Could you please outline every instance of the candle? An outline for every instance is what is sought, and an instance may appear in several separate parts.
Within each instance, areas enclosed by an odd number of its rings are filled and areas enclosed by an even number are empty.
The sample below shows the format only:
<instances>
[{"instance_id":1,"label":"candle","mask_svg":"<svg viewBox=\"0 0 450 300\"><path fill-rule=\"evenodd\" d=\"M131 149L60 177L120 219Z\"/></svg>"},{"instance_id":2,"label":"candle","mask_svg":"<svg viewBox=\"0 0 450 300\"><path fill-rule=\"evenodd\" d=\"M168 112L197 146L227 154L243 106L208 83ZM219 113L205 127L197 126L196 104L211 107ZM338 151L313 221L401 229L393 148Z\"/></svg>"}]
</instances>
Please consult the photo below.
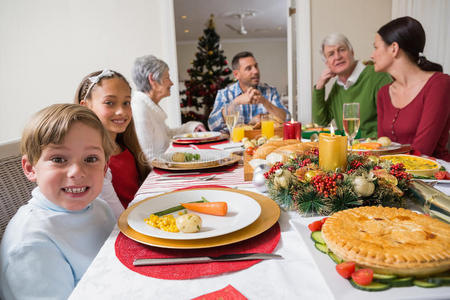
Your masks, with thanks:
<instances>
[{"instance_id":1,"label":"candle","mask_svg":"<svg viewBox=\"0 0 450 300\"><path fill-rule=\"evenodd\" d=\"M295 139L300 140L301 138L301 123L293 120L292 118L290 122L285 122L283 125L283 138L284 140L289 139Z\"/></svg>"},{"instance_id":2,"label":"candle","mask_svg":"<svg viewBox=\"0 0 450 300\"><path fill-rule=\"evenodd\" d=\"M327 171L335 171L339 167L342 171L346 169L347 163L347 136L333 135L335 134L319 133L319 166L322 170Z\"/></svg>"}]
</instances>

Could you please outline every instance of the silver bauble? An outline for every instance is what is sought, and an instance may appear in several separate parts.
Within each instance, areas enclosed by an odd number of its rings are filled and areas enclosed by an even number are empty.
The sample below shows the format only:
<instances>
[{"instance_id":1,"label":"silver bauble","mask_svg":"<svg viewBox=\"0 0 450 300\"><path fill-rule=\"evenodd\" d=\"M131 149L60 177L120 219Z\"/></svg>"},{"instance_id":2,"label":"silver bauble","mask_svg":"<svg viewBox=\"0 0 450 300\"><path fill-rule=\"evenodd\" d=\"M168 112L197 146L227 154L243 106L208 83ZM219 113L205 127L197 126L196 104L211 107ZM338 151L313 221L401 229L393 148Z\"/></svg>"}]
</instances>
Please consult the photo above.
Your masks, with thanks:
<instances>
[{"instance_id":1,"label":"silver bauble","mask_svg":"<svg viewBox=\"0 0 450 300\"><path fill-rule=\"evenodd\" d=\"M270 168L266 165L258 165L254 170L253 174L253 178L252 182L256 189L260 192L265 192L267 189L265 184L266 180L265 176L264 178L264 173L268 171Z\"/></svg>"}]
</instances>

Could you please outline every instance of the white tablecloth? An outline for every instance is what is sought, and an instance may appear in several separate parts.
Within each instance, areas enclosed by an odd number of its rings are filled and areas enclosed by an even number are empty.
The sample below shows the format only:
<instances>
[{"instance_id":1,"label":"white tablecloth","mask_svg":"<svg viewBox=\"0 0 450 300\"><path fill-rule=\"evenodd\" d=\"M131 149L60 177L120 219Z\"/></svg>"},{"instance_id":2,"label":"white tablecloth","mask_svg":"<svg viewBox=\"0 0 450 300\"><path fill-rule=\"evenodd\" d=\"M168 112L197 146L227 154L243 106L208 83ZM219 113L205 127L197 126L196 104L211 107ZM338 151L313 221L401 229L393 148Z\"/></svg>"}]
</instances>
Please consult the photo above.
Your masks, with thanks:
<instances>
[{"instance_id":1,"label":"white tablecloth","mask_svg":"<svg viewBox=\"0 0 450 300\"><path fill-rule=\"evenodd\" d=\"M97 256L71 295L70 300L101 299L190 299L223 288L229 284L233 286L249 299L331 299L335 298L325 281L306 246L299 234L289 222L289 220L305 220L295 212L282 212L279 222L281 229L281 239L274 252L283 256L284 260L269 260L263 261L247 269L211 277L188 280L163 280L145 276L134 272L125 267L115 256L114 244L119 231L116 226ZM424 292L419 288L401 288L402 297L388 297L392 299L429 299L431 298L415 295L415 291ZM450 287L435 289L440 296L436 298L450 298ZM362 292L365 300L383 298L383 294ZM439 184L437 188L450 195L450 184ZM142 194L137 197L134 202L140 201L147 197L155 195L155 194ZM360 297L345 297L346 300L353 299L363 299ZM256 191L251 185L246 190Z\"/></svg>"}]
</instances>

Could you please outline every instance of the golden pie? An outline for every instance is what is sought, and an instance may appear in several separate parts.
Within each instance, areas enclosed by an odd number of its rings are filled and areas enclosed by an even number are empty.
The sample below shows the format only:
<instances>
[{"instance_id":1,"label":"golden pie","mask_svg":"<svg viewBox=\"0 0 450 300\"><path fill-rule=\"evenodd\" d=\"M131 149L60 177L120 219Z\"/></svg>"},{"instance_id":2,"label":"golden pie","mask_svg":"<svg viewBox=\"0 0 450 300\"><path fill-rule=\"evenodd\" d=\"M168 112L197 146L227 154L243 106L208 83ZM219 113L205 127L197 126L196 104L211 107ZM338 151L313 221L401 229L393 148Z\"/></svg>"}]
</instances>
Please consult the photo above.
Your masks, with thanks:
<instances>
[{"instance_id":1,"label":"golden pie","mask_svg":"<svg viewBox=\"0 0 450 300\"><path fill-rule=\"evenodd\" d=\"M322 235L329 249L339 257L346 261L354 261L361 267L373 269L375 273L409 276L425 276L442 272L450 269L450 225L433 218L413 212L407 209L376 206L362 207L337 212L328 218L322 228Z\"/></svg>"}]
</instances>

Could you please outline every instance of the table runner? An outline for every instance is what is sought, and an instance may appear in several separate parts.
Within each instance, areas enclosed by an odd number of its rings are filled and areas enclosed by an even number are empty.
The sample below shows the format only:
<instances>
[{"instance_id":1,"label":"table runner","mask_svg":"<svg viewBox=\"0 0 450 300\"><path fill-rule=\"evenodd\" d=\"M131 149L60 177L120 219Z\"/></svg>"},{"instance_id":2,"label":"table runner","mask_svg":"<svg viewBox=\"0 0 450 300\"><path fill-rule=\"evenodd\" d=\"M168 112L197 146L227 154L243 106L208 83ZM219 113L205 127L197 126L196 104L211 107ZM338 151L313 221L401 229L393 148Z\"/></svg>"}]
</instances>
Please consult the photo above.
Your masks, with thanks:
<instances>
[{"instance_id":1,"label":"table runner","mask_svg":"<svg viewBox=\"0 0 450 300\"><path fill-rule=\"evenodd\" d=\"M132 240L121 233L117 236L115 243L115 253L117 258L129 269L143 275L163 279L175 280L190 279L221 274L245 269L261 261L262 260L235 261L233 262L216 262L196 264L163 265L151 266L141 266L135 267L133 264L134 259L143 258L163 258L186 257L211 256L218 256L227 254L250 253L260 252L265 253L272 253L279 241L281 233L279 225L277 221L271 228L260 234L250 239L228 245L210 248L200 249L173 249L161 248L145 245Z\"/></svg>"},{"instance_id":2,"label":"table runner","mask_svg":"<svg viewBox=\"0 0 450 300\"><path fill-rule=\"evenodd\" d=\"M163 173L170 173L167 171L155 168L149 174L139 189L135 196L135 197L142 194L160 192L167 192L176 189L195 186L193 185L222 185L228 187L252 187L253 185L251 181L244 181L244 172L243 167L237 164L218 168L214 168L202 170L192 170L194 171L198 171L202 174L197 175L183 176L187 180L179 180L157 181L156 179L160 178ZM196 178L196 177L209 175L211 174L217 174L217 176L211 180L205 181ZM169 172L175 174L176 172Z\"/></svg>"}]
</instances>

